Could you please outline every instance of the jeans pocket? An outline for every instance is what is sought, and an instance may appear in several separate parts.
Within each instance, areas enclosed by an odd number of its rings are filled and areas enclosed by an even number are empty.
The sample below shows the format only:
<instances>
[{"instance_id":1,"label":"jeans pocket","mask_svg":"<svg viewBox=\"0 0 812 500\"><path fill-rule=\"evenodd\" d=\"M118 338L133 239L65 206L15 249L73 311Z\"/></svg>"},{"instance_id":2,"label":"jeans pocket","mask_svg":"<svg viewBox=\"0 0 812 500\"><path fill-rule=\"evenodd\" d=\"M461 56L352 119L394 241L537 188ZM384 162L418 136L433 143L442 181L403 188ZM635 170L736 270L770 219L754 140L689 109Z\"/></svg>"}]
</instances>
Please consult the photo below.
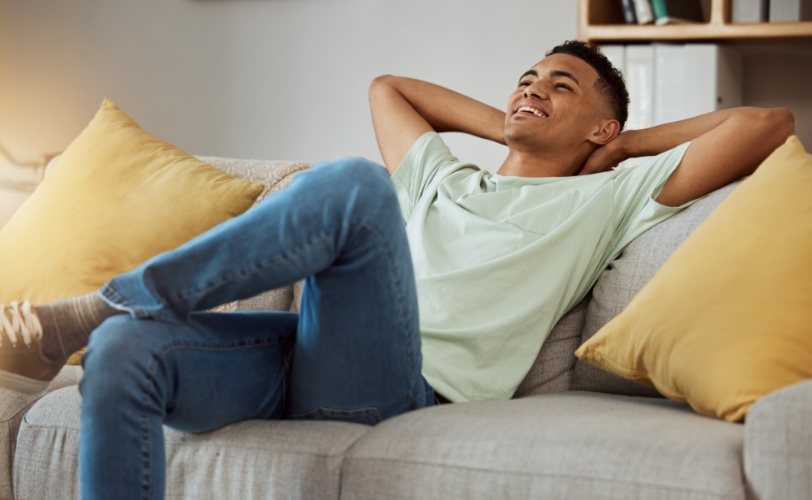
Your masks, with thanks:
<instances>
[{"instance_id":1,"label":"jeans pocket","mask_svg":"<svg viewBox=\"0 0 812 500\"><path fill-rule=\"evenodd\" d=\"M373 426L384 420L377 409L373 407L353 410L344 410L321 407L309 412L289 416L293 420L320 420L341 421L369 425Z\"/></svg>"}]
</instances>

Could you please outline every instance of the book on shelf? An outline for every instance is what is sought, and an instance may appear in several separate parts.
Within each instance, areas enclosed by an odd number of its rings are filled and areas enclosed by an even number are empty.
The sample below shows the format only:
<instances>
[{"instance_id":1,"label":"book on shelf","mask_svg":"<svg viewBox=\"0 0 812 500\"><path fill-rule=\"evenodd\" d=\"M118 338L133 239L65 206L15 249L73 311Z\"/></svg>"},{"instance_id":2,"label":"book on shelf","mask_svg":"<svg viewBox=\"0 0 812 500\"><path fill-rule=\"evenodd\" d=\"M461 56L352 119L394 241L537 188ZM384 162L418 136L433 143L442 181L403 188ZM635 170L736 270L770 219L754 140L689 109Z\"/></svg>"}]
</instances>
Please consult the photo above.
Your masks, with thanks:
<instances>
[{"instance_id":1,"label":"book on shelf","mask_svg":"<svg viewBox=\"0 0 812 500\"><path fill-rule=\"evenodd\" d=\"M624 19L627 24L637 24L637 18L636 16L634 0L620 0L623 13Z\"/></svg>"},{"instance_id":2,"label":"book on shelf","mask_svg":"<svg viewBox=\"0 0 812 500\"><path fill-rule=\"evenodd\" d=\"M655 19L649 0L631 0L634 6L637 23L642 25L652 23Z\"/></svg>"},{"instance_id":3,"label":"book on shelf","mask_svg":"<svg viewBox=\"0 0 812 500\"><path fill-rule=\"evenodd\" d=\"M732 0L731 11L731 19L733 23L750 23L765 22L768 20L769 8L769 4L768 0Z\"/></svg>"},{"instance_id":4,"label":"book on shelf","mask_svg":"<svg viewBox=\"0 0 812 500\"><path fill-rule=\"evenodd\" d=\"M716 110L742 105L742 54L733 47L715 44L672 44L656 43L647 45L602 45L601 50L623 75L630 98L629 115L624 130L641 129L696 116ZM634 158L622 163L623 168L643 163L647 158Z\"/></svg>"},{"instance_id":5,"label":"book on shelf","mask_svg":"<svg viewBox=\"0 0 812 500\"><path fill-rule=\"evenodd\" d=\"M651 0L651 4L655 19L655 24L660 25L704 22L701 1L699 0Z\"/></svg>"},{"instance_id":6,"label":"book on shelf","mask_svg":"<svg viewBox=\"0 0 812 500\"><path fill-rule=\"evenodd\" d=\"M769 0L769 18L770 22L789 22L812 21L812 0Z\"/></svg>"}]
</instances>

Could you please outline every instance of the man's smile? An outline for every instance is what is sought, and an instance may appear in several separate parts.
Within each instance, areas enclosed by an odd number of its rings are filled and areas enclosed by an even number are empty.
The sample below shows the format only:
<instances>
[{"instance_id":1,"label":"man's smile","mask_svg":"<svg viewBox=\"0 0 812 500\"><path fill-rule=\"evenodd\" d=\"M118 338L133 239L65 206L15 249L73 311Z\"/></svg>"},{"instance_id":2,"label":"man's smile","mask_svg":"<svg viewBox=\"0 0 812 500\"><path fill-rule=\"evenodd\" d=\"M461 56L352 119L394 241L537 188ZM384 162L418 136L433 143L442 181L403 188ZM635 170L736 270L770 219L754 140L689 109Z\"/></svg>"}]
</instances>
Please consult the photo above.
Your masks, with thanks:
<instances>
[{"instance_id":1,"label":"man's smile","mask_svg":"<svg viewBox=\"0 0 812 500\"><path fill-rule=\"evenodd\" d=\"M538 104L532 102L525 99L516 104L514 108L514 114L519 114L529 116L533 116L541 118L546 118L550 115Z\"/></svg>"}]
</instances>

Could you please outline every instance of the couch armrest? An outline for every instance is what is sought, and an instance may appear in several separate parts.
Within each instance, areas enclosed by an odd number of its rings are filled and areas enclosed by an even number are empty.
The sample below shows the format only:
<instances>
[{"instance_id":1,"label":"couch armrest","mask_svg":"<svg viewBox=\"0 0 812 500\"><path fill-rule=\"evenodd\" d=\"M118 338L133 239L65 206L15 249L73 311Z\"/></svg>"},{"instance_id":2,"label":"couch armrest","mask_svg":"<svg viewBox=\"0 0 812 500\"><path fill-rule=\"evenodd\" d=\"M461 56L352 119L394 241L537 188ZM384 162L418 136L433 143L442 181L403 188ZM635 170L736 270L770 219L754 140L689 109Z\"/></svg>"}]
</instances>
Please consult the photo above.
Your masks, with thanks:
<instances>
[{"instance_id":1,"label":"couch armrest","mask_svg":"<svg viewBox=\"0 0 812 500\"><path fill-rule=\"evenodd\" d=\"M812 500L812 379L777 391L756 402L747 414L745 427L744 464L749 500Z\"/></svg>"},{"instance_id":2,"label":"couch armrest","mask_svg":"<svg viewBox=\"0 0 812 500\"><path fill-rule=\"evenodd\" d=\"M22 419L28 411L39 399L52 392L65 387L78 384L82 375L82 369L77 366L65 366L46 390L36 395L26 395L5 389L0 389L0 499L12 499L12 470L18 432Z\"/></svg>"}]
</instances>

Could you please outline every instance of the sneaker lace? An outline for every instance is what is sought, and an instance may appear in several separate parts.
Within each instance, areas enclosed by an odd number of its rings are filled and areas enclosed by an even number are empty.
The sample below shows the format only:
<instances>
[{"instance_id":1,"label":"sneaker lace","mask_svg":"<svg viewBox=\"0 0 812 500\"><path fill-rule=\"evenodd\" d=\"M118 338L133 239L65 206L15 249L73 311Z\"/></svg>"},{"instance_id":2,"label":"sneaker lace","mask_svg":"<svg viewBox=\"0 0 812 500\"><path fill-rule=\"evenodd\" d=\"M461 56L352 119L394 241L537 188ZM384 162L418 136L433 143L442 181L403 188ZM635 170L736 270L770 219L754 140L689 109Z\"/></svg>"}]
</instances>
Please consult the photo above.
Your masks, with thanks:
<instances>
[{"instance_id":1,"label":"sneaker lace","mask_svg":"<svg viewBox=\"0 0 812 500\"><path fill-rule=\"evenodd\" d=\"M18 339L18 335L21 336L26 347L30 347L33 340L38 341L42 339L43 333L42 327L40 322L32 307L31 303L27 301L20 303L15 301L8 305L0 304L0 346L2 346L3 340L3 333L11 340L12 347L16 347Z\"/></svg>"}]
</instances>

